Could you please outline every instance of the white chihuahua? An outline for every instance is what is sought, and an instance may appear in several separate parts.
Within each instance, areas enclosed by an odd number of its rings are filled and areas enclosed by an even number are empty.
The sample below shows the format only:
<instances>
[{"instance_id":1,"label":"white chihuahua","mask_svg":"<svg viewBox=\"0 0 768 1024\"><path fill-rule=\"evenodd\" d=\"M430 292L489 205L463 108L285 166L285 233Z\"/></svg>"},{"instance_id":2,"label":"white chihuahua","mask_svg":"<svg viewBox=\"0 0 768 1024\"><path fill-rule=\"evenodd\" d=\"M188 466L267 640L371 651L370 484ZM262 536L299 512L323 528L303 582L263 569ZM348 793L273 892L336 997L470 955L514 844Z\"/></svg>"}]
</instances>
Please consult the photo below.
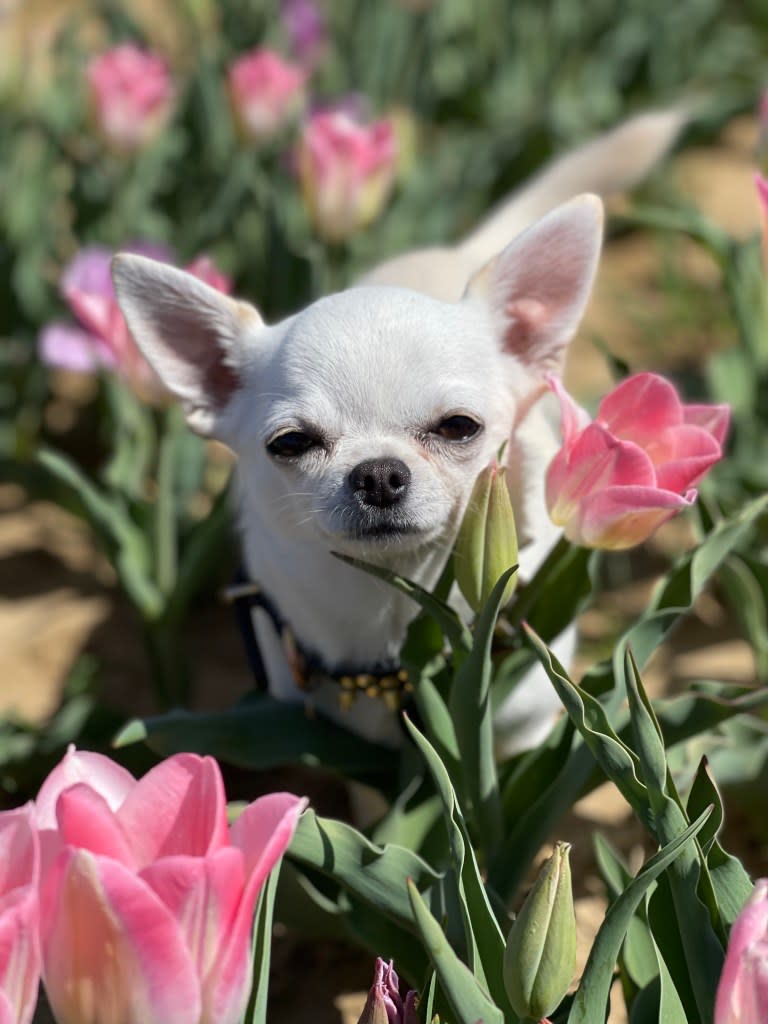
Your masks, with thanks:
<instances>
[{"instance_id":1,"label":"white chihuahua","mask_svg":"<svg viewBox=\"0 0 768 1024\"><path fill-rule=\"evenodd\" d=\"M566 350L587 304L601 247L602 204L595 195L570 196L591 186L604 193L640 179L676 136L685 113L644 114L554 164L459 246L408 254L382 265L352 289L323 298L278 325L266 325L252 306L230 299L178 269L135 255L119 255L113 263L117 297L136 341L169 390L179 398L193 431L220 439L238 454L239 517L248 571L268 600L253 616L272 694L282 699L307 700L372 740L395 745L402 734L388 703L368 696L398 682L400 647L417 607L410 598L333 556L336 551L385 567L431 589L444 568L476 477L506 441L508 477L520 541L521 578L529 579L559 535L544 507L544 474L559 444L557 417L544 393L543 375L561 370ZM498 716L499 746L506 753L539 743L550 727L559 703L543 673L534 670L523 680ZM363 692L347 710L339 709L340 688L361 683ZM558 655L568 662L576 636L572 629L559 640ZM286 657L286 638L295 646Z\"/></svg>"}]
</instances>

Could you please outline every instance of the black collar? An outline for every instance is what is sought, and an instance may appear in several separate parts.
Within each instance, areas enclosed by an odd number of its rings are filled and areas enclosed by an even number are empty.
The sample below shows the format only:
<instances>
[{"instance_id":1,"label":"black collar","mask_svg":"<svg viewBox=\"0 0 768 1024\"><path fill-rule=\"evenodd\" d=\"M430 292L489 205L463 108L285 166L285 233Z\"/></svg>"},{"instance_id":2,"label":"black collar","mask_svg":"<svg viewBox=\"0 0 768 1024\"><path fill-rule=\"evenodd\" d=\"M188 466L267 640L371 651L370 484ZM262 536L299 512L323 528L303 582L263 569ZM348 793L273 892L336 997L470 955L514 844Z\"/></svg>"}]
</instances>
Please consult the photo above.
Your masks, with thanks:
<instances>
[{"instance_id":1,"label":"black collar","mask_svg":"<svg viewBox=\"0 0 768 1024\"><path fill-rule=\"evenodd\" d=\"M329 669L316 654L307 651L300 646L293 632L275 605L256 583L250 581L241 569L233 585L224 590L225 600L233 606L257 689L268 691L268 676L254 626L252 612L254 608L261 608L270 619L281 641L284 653L298 687L309 694L323 683L332 682L339 687L339 702L342 708L349 708L358 696L383 699L391 710L397 711L412 689L407 670L398 664L378 664L362 669L358 666L343 666Z\"/></svg>"}]
</instances>

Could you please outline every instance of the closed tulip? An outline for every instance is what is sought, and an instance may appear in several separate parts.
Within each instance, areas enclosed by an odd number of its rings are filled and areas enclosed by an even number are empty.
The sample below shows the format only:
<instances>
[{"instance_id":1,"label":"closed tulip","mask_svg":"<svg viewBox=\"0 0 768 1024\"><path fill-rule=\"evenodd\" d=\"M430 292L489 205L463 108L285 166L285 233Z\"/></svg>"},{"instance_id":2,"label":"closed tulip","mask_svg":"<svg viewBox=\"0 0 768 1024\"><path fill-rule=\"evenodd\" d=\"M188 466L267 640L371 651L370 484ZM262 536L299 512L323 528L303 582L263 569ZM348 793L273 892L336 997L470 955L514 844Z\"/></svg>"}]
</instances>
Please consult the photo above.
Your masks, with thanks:
<instances>
[{"instance_id":1,"label":"closed tulip","mask_svg":"<svg viewBox=\"0 0 768 1024\"><path fill-rule=\"evenodd\" d=\"M303 194L318 233L329 242L343 241L374 220L382 209L394 184L397 171L397 150L395 130L391 121L384 119L367 126L359 123L346 113L338 111L316 113L305 125L298 156L298 169Z\"/></svg>"},{"instance_id":2,"label":"closed tulip","mask_svg":"<svg viewBox=\"0 0 768 1024\"><path fill-rule=\"evenodd\" d=\"M726 957L717 992L714 1024L764 1024L768 1019L768 877L757 881L754 891L734 923L730 933Z\"/></svg>"},{"instance_id":3,"label":"closed tulip","mask_svg":"<svg viewBox=\"0 0 768 1024\"><path fill-rule=\"evenodd\" d=\"M305 87L307 72L285 60L276 52L265 49L252 51L240 57L231 67L228 74L229 91L237 120L245 136L258 143L268 142L300 113L306 102Z\"/></svg>"},{"instance_id":4,"label":"closed tulip","mask_svg":"<svg viewBox=\"0 0 768 1024\"><path fill-rule=\"evenodd\" d=\"M374 981L367 998L366 1003L358 1024L420 1024L416 1009L417 993L413 990L408 992L404 1000L400 997L399 980L392 961L388 963L381 958L377 958L375 966Z\"/></svg>"},{"instance_id":5,"label":"closed tulip","mask_svg":"<svg viewBox=\"0 0 768 1024\"><path fill-rule=\"evenodd\" d=\"M0 1024L30 1024L36 1006L40 975L40 950L38 932L39 905L37 893L39 865L38 839L34 826L32 805L0 813Z\"/></svg>"},{"instance_id":6,"label":"closed tulip","mask_svg":"<svg viewBox=\"0 0 768 1024\"><path fill-rule=\"evenodd\" d=\"M41 890L41 932L44 985L58 1024L238 1024L244 1011L251 983L251 929L256 900L264 882L288 846L305 801L288 793L275 793L254 801L229 828L221 774L215 760L182 753L161 762L138 782L107 758L70 751L42 787L36 806L45 869Z\"/></svg>"},{"instance_id":7,"label":"closed tulip","mask_svg":"<svg viewBox=\"0 0 768 1024\"><path fill-rule=\"evenodd\" d=\"M555 378L549 382L560 400L563 446L550 464L546 477L546 498L550 516L572 542L589 547L605 549L626 549L642 543L665 521L694 502L697 493L694 486L721 457L729 420L729 407L724 405L683 404L671 382L653 373L641 373L627 379L601 401L596 418L592 423Z\"/></svg>"},{"instance_id":8,"label":"closed tulip","mask_svg":"<svg viewBox=\"0 0 768 1024\"><path fill-rule=\"evenodd\" d=\"M175 87L163 57L143 50L133 44L124 44L113 48L93 59L88 66L87 75L99 127L106 140L117 149L130 152L141 148L156 138L168 121L174 105Z\"/></svg>"}]
</instances>

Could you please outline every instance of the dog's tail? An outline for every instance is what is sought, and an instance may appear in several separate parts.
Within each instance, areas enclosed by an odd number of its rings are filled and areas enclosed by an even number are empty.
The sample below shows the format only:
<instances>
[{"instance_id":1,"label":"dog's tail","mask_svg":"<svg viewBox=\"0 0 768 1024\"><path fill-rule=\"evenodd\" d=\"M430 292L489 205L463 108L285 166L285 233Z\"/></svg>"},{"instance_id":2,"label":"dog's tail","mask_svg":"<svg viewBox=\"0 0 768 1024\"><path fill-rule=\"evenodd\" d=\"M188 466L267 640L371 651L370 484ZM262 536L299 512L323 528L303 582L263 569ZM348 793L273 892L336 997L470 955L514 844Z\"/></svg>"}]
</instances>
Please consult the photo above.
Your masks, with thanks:
<instances>
[{"instance_id":1,"label":"dog's tail","mask_svg":"<svg viewBox=\"0 0 768 1024\"><path fill-rule=\"evenodd\" d=\"M390 259L371 270L357 283L391 285L411 288L445 300L457 300L471 275L525 229L555 206L582 192L593 192L605 196L631 188L643 180L668 151L694 112L690 103L633 116L612 130L553 160L494 210L462 241L450 248L436 248L412 251Z\"/></svg>"}]
</instances>

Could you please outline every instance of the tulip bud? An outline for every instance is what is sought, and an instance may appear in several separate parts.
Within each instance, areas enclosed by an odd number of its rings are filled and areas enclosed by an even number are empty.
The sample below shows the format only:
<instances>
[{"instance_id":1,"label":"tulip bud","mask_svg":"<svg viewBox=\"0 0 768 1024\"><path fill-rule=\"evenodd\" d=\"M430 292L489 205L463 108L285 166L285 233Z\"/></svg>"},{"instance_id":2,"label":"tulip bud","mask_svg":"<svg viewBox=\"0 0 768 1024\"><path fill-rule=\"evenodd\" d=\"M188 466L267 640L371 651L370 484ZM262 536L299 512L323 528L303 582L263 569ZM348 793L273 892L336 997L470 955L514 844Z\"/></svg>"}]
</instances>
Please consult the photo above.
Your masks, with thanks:
<instances>
[{"instance_id":1,"label":"tulip bud","mask_svg":"<svg viewBox=\"0 0 768 1024\"><path fill-rule=\"evenodd\" d=\"M256 49L242 56L230 67L228 75L229 90L234 111L244 136L256 143L268 142L281 132L284 127L298 116L306 102L305 87L307 72L285 60L277 53L267 49Z\"/></svg>"},{"instance_id":2,"label":"tulip bud","mask_svg":"<svg viewBox=\"0 0 768 1024\"><path fill-rule=\"evenodd\" d=\"M87 67L87 76L98 125L105 139L118 150L128 153L139 149L151 142L159 135L169 120L174 104L175 88L164 59L156 54L146 52L131 44L124 44L113 48L92 60Z\"/></svg>"},{"instance_id":3,"label":"tulip bud","mask_svg":"<svg viewBox=\"0 0 768 1024\"><path fill-rule=\"evenodd\" d=\"M464 597L475 612L479 611L487 601L493 588L503 573L517 562L518 548L514 517L505 476L505 469L493 461L478 476L461 525L454 550L454 570L457 583ZM516 584L516 576L512 575L505 590L504 603L510 600Z\"/></svg>"},{"instance_id":4,"label":"tulip bud","mask_svg":"<svg viewBox=\"0 0 768 1024\"><path fill-rule=\"evenodd\" d=\"M392 121L384 119L367 126L359 123L345 112L327 111L315 114L306 122L299 147L297 164L302 193L318 234L329 242L342 242L370 223L379 215L394 185L397 168L397 141Z\"/></svg>"},{"instance_id":5,"label":"tulip bud","mask_svg":"<svg viewBox=\"0 0 768 1024\"><path fill-rule=\"evenodd\" d=\"M404 1002L399 995L399 980L392 961L386 963L382 958L377 958L375 966L374 982L369 992L367 1000L358 1024L419 1024L415 1007L417 994L413 991L408 992Z\"/></svg>"},{"instance_id":6,"label":"tulip bud","mask_svg":"<svg viewBox=\"0 0 768 1024\"><path fill-rule=\"evenodd\" d=\"M504 959L504 984L514 1011L523 1018L541 1021L557 1007L566 993L575 971L576 961L576 934L569 860L570 844L559 842L550 858L541 871L510 931L507 941Z\"/></svg>"}]
</instances>

